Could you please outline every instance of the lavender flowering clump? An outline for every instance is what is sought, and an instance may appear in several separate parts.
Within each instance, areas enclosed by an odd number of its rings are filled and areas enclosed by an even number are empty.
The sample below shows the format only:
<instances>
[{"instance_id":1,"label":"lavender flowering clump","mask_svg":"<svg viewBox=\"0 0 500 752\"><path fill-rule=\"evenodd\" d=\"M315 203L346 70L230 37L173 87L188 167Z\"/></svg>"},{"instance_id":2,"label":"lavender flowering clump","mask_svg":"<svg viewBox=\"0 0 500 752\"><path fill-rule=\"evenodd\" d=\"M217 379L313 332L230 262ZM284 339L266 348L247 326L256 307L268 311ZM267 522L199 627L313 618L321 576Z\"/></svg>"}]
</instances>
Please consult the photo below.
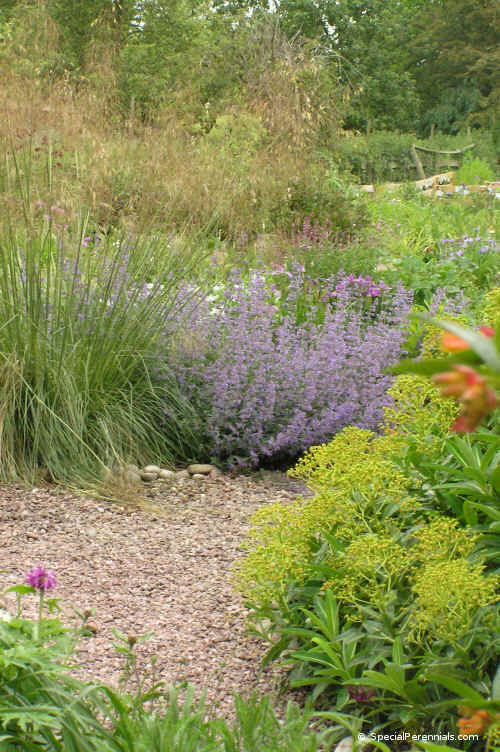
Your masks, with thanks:
<instances>
[{"instance_id":1,"label":"lavender flowering clump","mask_svg":"<svg viewBox=\"0 0 500 752\"><path fill-rule=\"evenodd\" d=\"M256 466L266 458L291 458L312 445L326 441L348 424L373 429L379 425L391 379L383 370L401 357L413 295L401 286L394 290L379 287L378 295L372 295L373 281L357 284L344 275L312 284L305 277L303 268L296 265L285 276L282 269L276 272L288 281L279 290L266 272L254 272L247 281L234 272L215 307L199 306L186 327L189 342L201 343L201 347L186 346L176 350L172 368L185 395L194 405L203 424L209 453L213 459L233 465ZM323 290L335 290L334 298L325 298Z\"/></svg>"},{"instance_id":2,"label":"lavender flowering clump","mask_svg":"<svg viewBox=\"0 0 500 752\"><path fill-rule=\"evenodd\" d=\"M47 591L53 589L57 583L56 577L54 572L46 569L40 565L26 573L26 580L27 584L40 591Z\"/></svg>"}]
</instances>

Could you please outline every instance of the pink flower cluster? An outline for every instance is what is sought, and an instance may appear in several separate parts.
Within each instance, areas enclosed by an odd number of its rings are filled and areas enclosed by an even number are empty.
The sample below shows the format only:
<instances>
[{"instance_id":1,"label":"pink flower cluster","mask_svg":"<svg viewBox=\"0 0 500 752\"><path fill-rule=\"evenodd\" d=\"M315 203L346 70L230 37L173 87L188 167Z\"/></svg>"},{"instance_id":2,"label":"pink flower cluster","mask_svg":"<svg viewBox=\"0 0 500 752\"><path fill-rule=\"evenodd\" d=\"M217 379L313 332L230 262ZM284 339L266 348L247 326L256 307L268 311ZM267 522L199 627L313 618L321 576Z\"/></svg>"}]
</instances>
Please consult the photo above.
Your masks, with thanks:
<instances>
[{"instance_id":1,"label":"pink flower cluster","mask_svg":"<svg viewBox=\"0 0 500 752\"><path fill-rule=\"evenodd\" d=\"M26 583L38 590L47 591L53 589L57 583L56 577L54 572L46 569L40 565L39 565L26 574Z\"/></svg>"}]
</instances>

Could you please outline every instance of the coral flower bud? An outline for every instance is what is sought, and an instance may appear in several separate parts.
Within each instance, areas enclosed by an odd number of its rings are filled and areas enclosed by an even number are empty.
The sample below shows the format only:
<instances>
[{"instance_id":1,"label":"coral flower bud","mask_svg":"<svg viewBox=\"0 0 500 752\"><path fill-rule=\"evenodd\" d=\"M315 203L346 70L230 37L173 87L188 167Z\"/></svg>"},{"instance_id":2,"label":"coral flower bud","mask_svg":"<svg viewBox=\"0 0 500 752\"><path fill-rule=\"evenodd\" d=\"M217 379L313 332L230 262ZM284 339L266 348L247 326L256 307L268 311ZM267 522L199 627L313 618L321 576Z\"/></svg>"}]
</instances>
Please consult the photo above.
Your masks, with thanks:
<instances>
[{"instance_id":1,"label":"coral flower bud","mask_svg":"<svg viewBox=\"0 0 500 752\"><path fill-rule=\"evenodd\" d=\"M465 414L461 414L456 420L451 427L451 431L461 434L464 433L473 433L480 421L476 416Z\"/></svg>"},{"instance_id":2,"label":"coral flower bud","mask_svg":"<svg viewBox=\"0 0 500 752\"><path fill-rule=\"evenodd\" d=\"M471 346L464 340L460 337L450 332L445 331L443 335L441 344L441 348L444 352L455 353L465 351L471 349ZM494 328L487 326L482 326L478 329L485 337L493 337L495 334Z\"/></svg>"},{"instance_id":3,"label":"coral flower bud","mask_svg":"<svg viewBox=\"0 0 500 752\"><path fill-rule=\"evenodd\" d=\"M485 416L495 408L498 402L495 394L478 372L468 366L462 365L456 365L453 371L437 374L433 377L433 381L439 386L443 395L454 397L461 406L461 411L451 430L458 433L469 433L475 431L477 427Z\"/></svg>"},{"instance_id":4,"label":"coral flower bud","mask_svg":"<svg viewBox=\"0 0 500 752\"><path fill-rule=\"evenodd\" d=\"M444 352L455 353L464 351L470 349L470 345L458 336L450 332L445 332L442 337L441 348Z\"/></svg>"},{"instance_id":5,"label":"coral flower bud","mask_svg":"<svg viewBox=\"0 0 500 752\"><path fill-rule=\"evenodd\" d=\"M445 372L437 374L431 379L440 387L442 395L447 396L461 397L467 385L467 382L465 376L456 370L455 371Z\"/></svg>"},{"instance_id":6,"label":"coral flower bud","mask_svg":"<svg viewBox=\"0 0 500 752\"><path fill-rule=\"evenodd\" d=\"M491 338L495 336L495 331L492 327L488 326L480 326L479 329L483 335L484 335Z\"/></svg>"}]
</instances>

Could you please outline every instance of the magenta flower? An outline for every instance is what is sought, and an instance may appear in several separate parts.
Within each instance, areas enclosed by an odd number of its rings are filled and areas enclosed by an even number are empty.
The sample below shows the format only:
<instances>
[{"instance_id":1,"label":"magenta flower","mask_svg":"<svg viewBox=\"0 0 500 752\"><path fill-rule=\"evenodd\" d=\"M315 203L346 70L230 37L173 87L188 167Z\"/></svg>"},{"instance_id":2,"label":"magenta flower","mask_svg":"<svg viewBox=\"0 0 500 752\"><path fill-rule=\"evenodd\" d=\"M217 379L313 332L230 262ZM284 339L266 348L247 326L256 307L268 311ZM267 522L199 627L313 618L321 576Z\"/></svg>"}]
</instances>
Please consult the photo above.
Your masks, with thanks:
<instances>
[{"instance_id":1,"label":"magenta flower","mask_svg":"<svg viewBox=\"0 0 500 752\"><path fill-rule=\"evenodd\" d=\"M356 701L361 703L368 702L375 696L375 690L372 688L366 688L362 686L351 686L346 687L350 698Z\"/></svg>"},{"instance_id":2,"label":"magenta flower","mask_svg":"<svg viewBox=\"0 0 500 752\"><path fill-rule=\"evenodd\" d=\"M46 570L41 566L39 565L26 574L26 582L37 590L46 591L55 587L57 582L54 571Z\"/></svg>"}]
</instances>

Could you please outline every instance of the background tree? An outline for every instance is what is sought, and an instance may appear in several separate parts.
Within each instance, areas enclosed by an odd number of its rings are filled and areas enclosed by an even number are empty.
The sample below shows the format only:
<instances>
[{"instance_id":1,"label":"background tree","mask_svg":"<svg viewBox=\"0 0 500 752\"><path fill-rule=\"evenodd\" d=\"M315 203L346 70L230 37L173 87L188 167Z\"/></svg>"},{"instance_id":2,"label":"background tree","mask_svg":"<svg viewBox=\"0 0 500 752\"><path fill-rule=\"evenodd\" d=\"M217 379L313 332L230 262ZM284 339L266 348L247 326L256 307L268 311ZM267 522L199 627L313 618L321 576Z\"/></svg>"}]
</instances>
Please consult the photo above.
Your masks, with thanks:
<instances>
[{"instance_id":1,"label":"background tree","mask_svg":"<svg viewBox=\"0 0 500 752\"><path fill-rule=\"evenodd\" d=\"M424 110L423 125L428 129L434 124L444 132L455 133L465 126L492 125L498 116L500 84L499 6L497 0L445 0L438 4L429 4L415 20L414 29L409 41L414 73Z\"/></svg>"}]
</instances>

